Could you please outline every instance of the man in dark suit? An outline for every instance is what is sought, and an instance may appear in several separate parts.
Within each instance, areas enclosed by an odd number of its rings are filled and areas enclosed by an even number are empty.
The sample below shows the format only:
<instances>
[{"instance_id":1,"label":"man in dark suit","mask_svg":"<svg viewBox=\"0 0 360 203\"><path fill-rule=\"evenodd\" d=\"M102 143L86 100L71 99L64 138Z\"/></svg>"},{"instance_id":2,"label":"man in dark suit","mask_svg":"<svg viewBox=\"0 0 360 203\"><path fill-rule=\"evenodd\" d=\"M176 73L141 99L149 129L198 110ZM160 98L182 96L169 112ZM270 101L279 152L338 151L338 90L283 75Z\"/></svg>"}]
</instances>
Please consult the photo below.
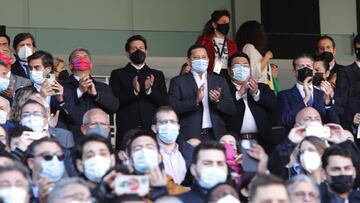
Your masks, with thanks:
<instances>
[{"instance_id":1,"label":"man in dark suit","mask_svg":"<svg viewBox=\"0 0 360 203\"><path fill-rule=\"evenodd\" d=\"M85 112L93 108L99 108L105 111L106 113L111 114L115 113L118 107L119 103L118 99L113 94L110 87L106 84L95 80L90 74L93 65L91 61L91 56L88 50L83 48L78 48L71 52L69 58L69 62L73 73L63 85L64 91L64 96L62 101L59 101L59 108L61 112L60 117L60 122L59 126L65 127L74 133L76 142L81 134L80 127L82 123L82 119Z\"/></svg>"},{"instance_id":2,"label":"man in dark suit","mask_svg":"<svg viewBox=\"0 0 360 203\"><path fill-rule=\"evenodd\" d=\"M258 83L253 79L251 78L250 61L249 57L244 53L238 51L228 58L228 71L230 78L228 81L229 88L234 100L237 110L236 114L228 119L227 122L228 130L240 134L240 139L255 139L268 150L272 142L271 129L276 122L277 102L273 91L269 87L268 85L262 83Z\"/></svg>"},{"instance_id":3,"label":"man in dark suit","mask_svg":"<svg viewBox=\"0 0 360 203\"><path fill-rule=\"evenodd\" d=\"M36 48L35 38L29 33L19 33L14 37L13 44L13 48L15 53L16 61L12 65L11 71L14 75L18 75L22 77L29 78L30 78L30 73L27 61L27 58L35 52Z\"/></svg>"},{"instance_id":4,"label":"man in dark suit","mask_svg":"<svg viewBox=\"0 0 360 203\"><path fill-rule=\"evenodd\" d=\"M175 77L171 80L169 91L168 103L175 111L178 115L180 120L180 134L184 140L186 140L194 146L199 144L202 141L209 139L215 140L226 132L226 128L224 120L227 116L234 115L236 111L234 103L229 91L229 88L224 78L211 74L207 74L208 58L206 50L202 45L192 45L187 52L188 61L191 67L191 72L186 74Z\"/></svg>"},{"instance_id":5,"label":"man in dark suit","mask_svg":"<svg viewBox=\"0 0 360 203\"><path fill-rule=\"evenodd\" d=\"M165 78L163 72L150 68L145 62L147 54L147 43L145 38L140 35L134 35L127 40L125 47L126 53L130 60L130 62L123 68L117 69L112 71L110 79L110 85L112 88L114 94L119 100L120 104L116 116L116 147L118 148L120 145L123 137L126 132L131 129L140 129L149 130L151 126L151 122L157 108L166 103L166 89Z\"/></svg>"},{"instance_id":6,"label":"man in dark suit","mask_svg":"<svg viewBox=\"0 0 360 203\"><path fill-rule=\"evenodd\" d=\"M294 125L295 121L296 114L302 109L307 106L310 106L316 109L320 114L324 122L339 123L339 119L334 106L334 101L331 99L324 99L324 92L314 87L312 83L313 75L313 59L310 55L306 54L299 54L293 61L293 73L297 81L296 85L293 88L281 91L278 96L278 104L280 112L279 114L280 118L280 123L289 130Z\"/></svg>"}]
</instances>

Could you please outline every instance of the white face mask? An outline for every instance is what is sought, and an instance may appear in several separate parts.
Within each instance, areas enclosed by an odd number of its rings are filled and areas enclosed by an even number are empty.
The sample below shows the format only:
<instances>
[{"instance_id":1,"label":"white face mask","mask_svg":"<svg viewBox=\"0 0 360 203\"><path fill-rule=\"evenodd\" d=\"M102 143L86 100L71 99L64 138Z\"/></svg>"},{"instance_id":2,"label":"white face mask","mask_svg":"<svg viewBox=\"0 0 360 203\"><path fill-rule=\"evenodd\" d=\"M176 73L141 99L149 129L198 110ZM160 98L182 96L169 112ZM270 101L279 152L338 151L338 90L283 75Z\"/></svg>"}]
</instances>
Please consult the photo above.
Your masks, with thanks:
<instances>
[{"instance_id":1,"label":"white face mask","mask_svg":"<svg viewBox=\"0 0 360 203\"><path fill-rule=\"evenodd\" d=\"M8 116L7 112L3 111L5 110L0 110L0 124L5 124L7 120L7 114Z\"/></svg>"},{"instance_id":2,"label":"white face mask","mask_svg":"<svg viewBox=\"0 0 360 203\"><path fill-rule=\"evenodd\" d=\"M17 54L20 60L25 61L27 61L27 59L31 54L32 56L33 52L31 48L25 45L26 46L21 47L18 52Z\"/></svg>"},{"instance_id":3,"label":"white face mask","mask_svg":"<svg viewBox=\"0 0 360 203\"><path fill-rule=\"evenodd\" d=\"M158 154L155 150L144 148L142 148L142 149L133 153L132 157L133 161L133 165L136 171L137 171L144 174L149 172L152 169L156 168L158 165Z\"/></svg>"},{"instance_id":4,"label":"white face mask","mask_svg":"<svg viewBox=\"0 0 360 203\"><path fill-rule=\"evenodd\" d=\"M236 198L233 196L229 194L225 196L218 200L216 203L240 203L240 201Z\"/></svg>"},{"instance_id":5,"label":"white face mask","mask_svg":"<svg viewBox=\"0 0 360 203\"><path fill-rule=\"evenodd\" d=\"M110 169L111 165L111 159L100 156L98 156L98 155L84 161L84 173L87 178L91 181L93 182L97 182L97 183L101 181L102 176Z\"/></svg>"},{"instance_id":6,"label":"white face mask","mask_svg":"<svg viewBox=\"0 0 360 203\"><path fill-rule=\"evenodd\" d=\"M197 179L198 182L200 186L204 188L209 189L213 188L217 184L225 182L227 178L227 171L222 170L217 167L205 167L207 168L203 168L198 175L199 176Z\"/></svg>"},{"instance_id":7,"label":"white face mask","mask_svg":"<svg viewBox=\"0 0 360 203\"><path fill-rule=\"evenodd\" d=\"M29 71L31 72L30 77L31 81L36 84L39 85L41 85L44 81L45 80L44 76L44 72L42 71Z\"/></svg>"},{"instance_id":8,"label":"white face mask","mask_svg":"<svg viewBox=\"0 0 360 203\"><path fill-rule=\"evenodd\" d=\"M0 198L2 198L4 202L5 203L24 203L26 202L27 192L25 189L19 187L13 186L9 187L8 187L0 189Z\"/></svg>"},{"instance_id":9,"label":"white face mask","mask_svg":"<svg viewBox=\"0 0 360 203\"><path fill-rule=\"evenodd\" d=\"M43 117L36 116L32 115L25 117L21 120L21 125L31 128L34 132L42 132L44 128L44 122Z\"/></svg>"},{"instance_id":10,"label":"white face mask","mask_svg":"<svg viewBox=\"0 0 360 203\"><path fill-rule=\"evenodd\" d=\"M301 165L308 173L312 173L318 169L321 165L321 160L320 155L316 152L306 151L300 155L300 163Z\"/></svg>"}]
</instances>

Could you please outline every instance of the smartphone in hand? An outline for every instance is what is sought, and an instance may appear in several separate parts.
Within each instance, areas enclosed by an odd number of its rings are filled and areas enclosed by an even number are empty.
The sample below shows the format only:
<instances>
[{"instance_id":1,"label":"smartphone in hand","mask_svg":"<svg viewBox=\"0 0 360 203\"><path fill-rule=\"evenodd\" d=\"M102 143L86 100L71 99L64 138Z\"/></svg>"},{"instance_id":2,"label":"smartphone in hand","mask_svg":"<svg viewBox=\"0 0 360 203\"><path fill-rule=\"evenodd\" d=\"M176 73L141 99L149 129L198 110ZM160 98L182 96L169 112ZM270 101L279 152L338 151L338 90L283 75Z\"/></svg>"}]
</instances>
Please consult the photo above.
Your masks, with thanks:
<instances>
[{"instance_id":1,"label":"smartphone in hand","mask_svg":"<svg viewBox=\"0 0 360 203\"><path fill-rule=\"evenodd\" d=\"M248 149L249 149L255 144L257 144L256 140L250 139L252 140L249 140L245 139L241 141L241 151L243 158L243 160L242 167L245 172L258 172L258 169L259 161L251 157L250 156L248 153Z\"/></svg>"}]
</instances>

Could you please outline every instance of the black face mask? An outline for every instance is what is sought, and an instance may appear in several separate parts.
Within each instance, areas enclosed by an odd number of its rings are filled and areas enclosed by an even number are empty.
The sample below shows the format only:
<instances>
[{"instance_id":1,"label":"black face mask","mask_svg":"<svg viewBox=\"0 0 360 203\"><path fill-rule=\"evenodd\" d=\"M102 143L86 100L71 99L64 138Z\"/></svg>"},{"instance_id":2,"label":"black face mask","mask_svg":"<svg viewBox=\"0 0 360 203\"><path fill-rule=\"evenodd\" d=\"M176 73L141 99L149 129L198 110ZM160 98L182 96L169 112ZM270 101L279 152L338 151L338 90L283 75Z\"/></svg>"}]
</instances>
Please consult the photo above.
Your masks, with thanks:
<instances>
[{"instance_id":1,"label":"black face mask","mask_svg":"<svg viewBox=\"0 0 360 203\"><path fill-rule=\"evenodd\" d=\"M69 74L67 70L64 70L60 72L58 76L58 79L63 81L67 79L69 76Z\"/></svg>"},{"instance_id":2,"label":"black face mask","mask_svg":"<svg viewBox=\"0 0 360 203\"><path fill-rule=\"evenodd\" d=\"M333 54L330 52L323 52L319 57L324 60L328 63L330 63L334 58Z\"/></svg>"},{"instance_id":3,"label":"black face mask","mask_svg":"<svg viewBox=\"0 0 360 203\"><path fill-rule=\"evenodd\" d=\"M331 181L329 184L330 188L335 192L339 194L344 194L342 193L350 192L352 188L353 184L354 181L352 176L350 175L341 175L337 176L329 176L331 177Z\"/></svg>"},{"instance_id":4,"label":"black face mask","mask_svg":"<svg viewBox=\"0 0 360 203\"><path fill-rule=\"evenodd\" d=\"M217 24L217 26L216 30L221 33L225 35L227 35L229 31L230 27L229 28L229 23L225 23L227 24Z\"/></svg>"},{"instance_id":5,"label":"black face mask","mask_svg":"<svg viewBox=\"0 0 360 203\"><path fill-rule=\"evenodd\" d=\"M130 55L130 60L135 64L140 64L144 63L146 57L145 52L142 51L138 49Z\"/></svg>"},{"instance_id":6,"label":"black face mask","mask_svg":"<svg viewBox=\"0 0 360 203\"><path fill-rule=\"evenodd\" d=\"M355 52L357 59L360 59L360 48L355 48Z\"/></svg>"},{"instance_id":7,"label":"black face mask","mask_svg":"<svg viewBox=\"0 0 360 203\"><path fill-rule=\"evenodd\" d=\"M319 86L324 79L323 78L323 73L315 73L314 77L313 78L313 83L312 81L313 85L318 86Z\"/></svg>"},{"instance_id":8,"label":"black face mask","mask_svg":"<svg viewBox=\"0 0 360 203\"><path fill-rule=\"evenodd\" d=\"M313 76L313 70L307 67L305 67L299 70L298 71L298 75L297 79L301 82L304 82L305 79L310 76Z\"/></svg>"}]
</instances>

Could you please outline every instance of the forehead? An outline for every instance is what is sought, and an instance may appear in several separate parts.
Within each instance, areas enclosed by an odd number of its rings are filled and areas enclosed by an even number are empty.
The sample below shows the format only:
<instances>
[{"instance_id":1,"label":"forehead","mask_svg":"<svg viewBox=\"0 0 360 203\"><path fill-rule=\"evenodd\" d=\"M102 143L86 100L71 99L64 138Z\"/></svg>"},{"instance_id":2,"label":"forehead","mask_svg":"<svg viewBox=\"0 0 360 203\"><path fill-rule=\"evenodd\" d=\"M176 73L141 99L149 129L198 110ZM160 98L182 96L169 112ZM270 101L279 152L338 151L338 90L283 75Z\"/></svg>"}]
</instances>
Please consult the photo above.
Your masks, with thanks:
<instances>
[{"instance_id":1,"label":"forehead","mask_svg":"<svg viewBox=\"0 0 360 203\"><path fill-rule=\"evenodd\" d=\"M300 182L296 184L295 185L294 189L297 191L314 191L315 193L316 189L313 184L312 184L308 182L303 181L301 182Z\"/></svg>"},{"instance_id":2,"label":"forehead","mask_svg":"<svg viewBox=\"0 0 360 203\"><path fill-rule=\"evenodd\" d=\"M53 152L57 152L61 151L61 148L56 144L52 142L42 142L42 143L36 146L35 149L36 153L51 152L49 153Z\"/></svg>"},{"instance_id":3,"label":"forehead","mask_svg":"<svg viewBox=\"0 0 360 203\"><path fill-rule=\"evenodd\" d=\"M66 196L76 193L81 193L86 197L91 196L89 189L83 185L78 183L74 183L67 185L65 190L64 193L65 191L65 196Z\"/></svg>"},{"instance_id":4,"label":"forehead","mask_svg":"<svg viewBox=\"0 0 360 203\"><path fill-rule=\"evenodd\" d=\"M236 63L241 64L247 64L250 62L244 57L236 57L232 60L232 64L238 64Z\"/></svg>"},{"instance_id":5,"label":"forehead","mask_svg":"<svg viewBox=\"0 0 360 203\"><path fill-rule=\"evenodd\" d=\"M256 189L256 193L254 199L258 201L255 202L282 202L282 201L286 202L288 201L288 197L287 192L285 186L276 184L270 184L272 185L261 186Z\"/></svg>"},{"instance_id":6,"label":"forehead","mask_svg":"<svg viewBox=\"0 0 360 203\"><path fill-rule=\"evenodd\" d=\"M88 117L89 121L102 121L107 122L109 117L108 114L102 112L96 111L91 111L93 112L89 112Z\"/></svg>"},{"instance_id":7,"label":"forehead","mask_svg":"<svg viewBox=\"0 0 360 203\"><path fill-rule=\"evenodd\" d=\"M104 149L110 152L106 144L99 141L90 141L86 143L83 147L83 153L85 153L89 151L93 151L102 150Z\"/></svg>"},{"instance_id":8,"label":"forehead","mask_svg":"<svg viewBox=\"0 0 360 203\"><path fill-rule=\"evenodd\" d=\"M223 17L219 18L217 22L220 23L228 23L230 20L231 19L227 16L221 16Z\"/></svg>"},{"instance_id":9,"label":"forehead","mask_svg":"<svg viewBox=\"0 0 360 203\"><path fill-rule=\"evenodd\" d=\"M303 141L300 147L301 150L310 149L316 149L315 145L314 145L308 141L306 140L304 141Z\"/></svg>"},{"instance_id":10,"label":"forehead","mask_svg":"<svg viewBox=\"0 0 360 203\"><path fill-rule=\"evenodd\" d=\"M158 112L156 115L156 116L159 120L160 117L160 119L167 118L172 119L176 119L177 117L176 113L173 111L160 111L162 112Z\"/></svg>"},{"instance_id":11,"label":"forehead","mask_svg":"<svg viewBox=\"0 0 360 203\"><path fill-rule=\"evenodd\" d=\"M329 39L325 38L325 39L320 40L318 43L319 46L333 46L332 41Z\"/></svg>"},{"instance_id":12,"label":"forehead","mask_svg":"<svg viewBox=\"0 0 360 203\"><path fill-rule=\"evenodd\" d=\"M4 41L8 42L7 38L3 36L0 36L0 42L6 42Z\"/></svg>"},{"instance_id":13,"label":"forehead","mask_svg":"<svg viewBox=\"0 0 360 203\"><path fill-rule=\"evenodd\" d=\"M338 155L333 155L329 157L328 158L328 167L343 167L351 165L352 166L353 164L351 158L346 157Z\"/></svg>"},{"instance_id":14,"label":"forehead","mask_svg":"<svg viewBox=\"0 0 360 203\"><path fill-rule=\"evenodd\" d=\"M296 60L296 64L300 65L301 64L313 64L313 62L310 58L304 57L300 57L302 58L299 58Z\"/></svg>"},{"instance_id":15,"label":"forehead","mask_svg":"<svg viewBox=\"0 0 360 203\"><path fill-rule=\"evenodd\" d=\"M313 64L314 68L325 68L324 65L323 61L315 61Z\"/></svg>"},{"instance_id":16,"label":"forehead","mask_svg":"<svg viewBox=\"0 0 360 203\"><path fill-rule=\"evenodd\" d=\"M21 180L25 182L27 182L27 181L23 174L20 172L16 170L11 170L13 171L7 171L0 174L0 181L12 181L10 182Z\"/></svg>"},{"instance_id":17,"label":"forehead","mask_svg":"<svg viewBox=\"0 0 360 203\"><path fill-rule=\"evenodd\" d=\"M223 151L215 149L206 149L204 150L200 150L198 156L198 162L201 161L225 161L225 155Z\"/></svg>"},{"instance_id":18,"label":"forehead","mask_svg":"<svg viewBox=\"0 0 360 203\"><path fill-rule=\"evenodd\" d=\"M142 146L151 145L156 146L156 141L152 138L148 136L143 135L145 136L140 136L134 139L131 145L131 148L137 146Z\"/></svg>"},{"instance_id":19,"label":"forehead","mask_svg":"<svg viewBox=\"0 0 360 203\"><path fill-rule=\"evenodd\" d=\"M82 51L76 51L74 54L75 57L88 57L90 56L86 53L88 52Z\"/></svg>"},{"instance_id":20,"label":"forehead","mask_svg":"<svg viewBox=\"0 0 360 203\"><path fill-rule=\"evenodd\" d=\"M40 58L36 59L34 59L29 62L30 66L38 65L42 65L42 59Z\"/></svg>"},{"instance_id":21,"label":"forehead","mask_svg":"<svg viewBox=\"0 0 360 203\"><path fill-rule=\"evenodd\" d=\"M207 55L206 49L204 48L196 48L191 51L191 56L198 56Z\"/></svg>"},{"instance_id":22,"label":"forehead","mask_svg":"<svg viewBox=\"0 0 360 203\"><path fill-rule=\"evenodd\" d=\"M143 41L141 40L134 40L130 42L129 45L131 47L138 47L142 46L145 47L145 45Z\"/></svg>"},{"instance_id":23,"label":"forehead","mask_svg":"<svg viewBox=\"0 0 360 203\"><path fill-rule=\"evenodd\" d=\"M45 110L43 108L40 104L36 103L30 103L25 105L24 105L22 109L23 112L40 112Z\"/></svg>"}]
</instances>

